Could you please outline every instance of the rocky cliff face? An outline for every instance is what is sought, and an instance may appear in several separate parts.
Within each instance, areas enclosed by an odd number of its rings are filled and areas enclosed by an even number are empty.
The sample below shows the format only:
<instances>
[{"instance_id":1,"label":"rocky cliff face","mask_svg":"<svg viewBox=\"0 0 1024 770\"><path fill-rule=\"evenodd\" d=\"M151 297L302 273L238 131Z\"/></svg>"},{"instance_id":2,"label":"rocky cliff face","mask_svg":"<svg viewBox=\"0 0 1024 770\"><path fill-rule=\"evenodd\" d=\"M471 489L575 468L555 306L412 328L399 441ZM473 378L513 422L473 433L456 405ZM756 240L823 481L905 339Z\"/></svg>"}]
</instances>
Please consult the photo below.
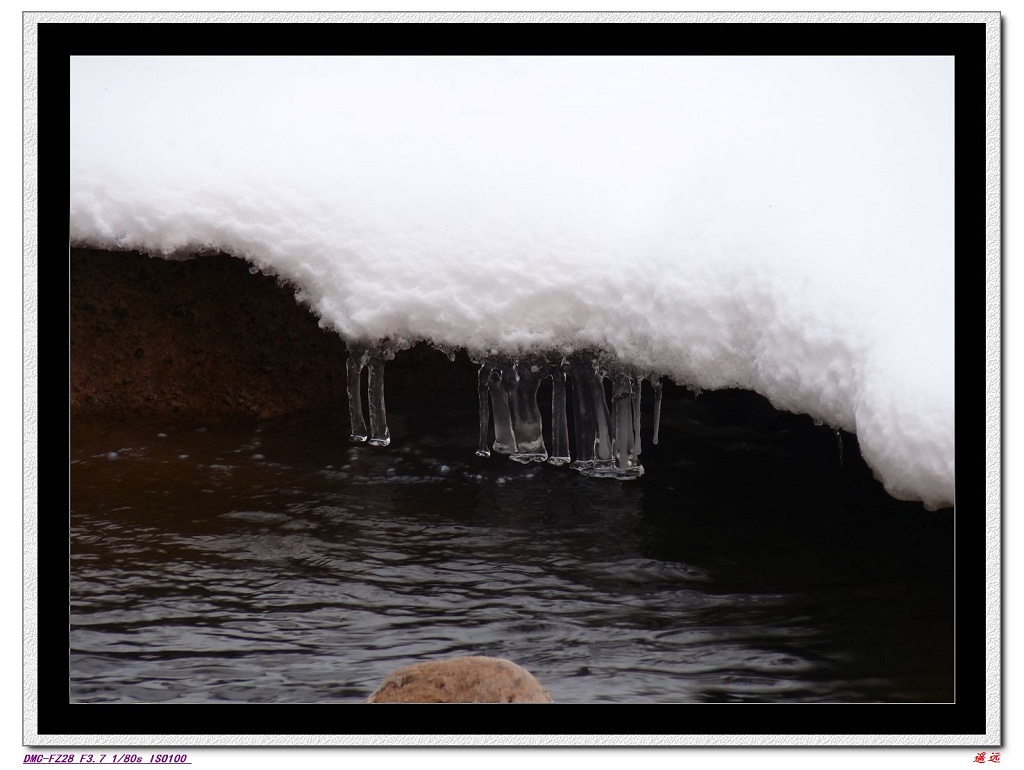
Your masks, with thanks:
<instances>
[{"instance_id":1,"label":"rocky cliff face","mask_svg":"<svg viewBox=\"0 0 1024 770\"><path fill-rule=\"evenodd\" d=\"M70 404L73 415L126 413L156 416L178 413L196 415L250 415L268 418L301 413L327 413L347 416L345 363L348 350L337 333L321 328L311 312L297 303L291 288L266 275L250 273L248 262L223 254L179 261L154 258L139 253L72 249L70 267ZM426 380L437 386L468 390L468 399L475 399L475 368L463 354L452 364L444 355L421 344L389 363L388 395L401 396Z\"/></svg>"}]
</instances>

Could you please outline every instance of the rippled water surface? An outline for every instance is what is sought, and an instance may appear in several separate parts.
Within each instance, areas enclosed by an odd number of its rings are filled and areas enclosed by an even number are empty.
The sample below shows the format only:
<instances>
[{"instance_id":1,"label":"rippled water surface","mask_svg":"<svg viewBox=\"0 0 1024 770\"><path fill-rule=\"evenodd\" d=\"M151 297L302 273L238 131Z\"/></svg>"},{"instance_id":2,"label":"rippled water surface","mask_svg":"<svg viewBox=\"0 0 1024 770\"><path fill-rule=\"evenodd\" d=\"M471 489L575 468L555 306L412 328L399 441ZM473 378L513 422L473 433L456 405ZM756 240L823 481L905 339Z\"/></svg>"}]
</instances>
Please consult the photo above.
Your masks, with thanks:
<instances>
[{"instance_id":1,"label":"rippled water surface","mask_svg":"<svg viewBox=\"0 0 1024 770\"><path fill-rule=\"evenodd\" d=\"M739 428L682 408L663 425L661 444L644 448L645 477L629 482L585 478L567 469L475 457L475 413L453 407L444 417L393 413L391 447L349 446L347 425L298 421L216 423L75 421L72 433L70 698L77 702L358 702L395 667L463 653L509 657L534 673L558 702L877 701L947 701L952 699L952 511L931 512L887 498L857 461L851 437L841 461L835 434L795 418Z\"/></svg>"}]
</instances>

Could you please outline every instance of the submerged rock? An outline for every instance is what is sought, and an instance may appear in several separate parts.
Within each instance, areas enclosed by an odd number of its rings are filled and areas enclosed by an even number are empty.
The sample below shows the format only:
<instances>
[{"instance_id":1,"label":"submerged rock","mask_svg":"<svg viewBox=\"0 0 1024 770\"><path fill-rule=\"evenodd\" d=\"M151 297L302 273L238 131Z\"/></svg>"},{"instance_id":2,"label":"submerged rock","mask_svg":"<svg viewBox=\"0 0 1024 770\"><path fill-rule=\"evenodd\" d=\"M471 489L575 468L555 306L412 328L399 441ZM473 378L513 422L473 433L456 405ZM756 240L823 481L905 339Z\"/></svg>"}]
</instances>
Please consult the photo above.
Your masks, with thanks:
<instances>
[{"instance_id":1,"label":"submerged rock","mask_svg":"<svg viewBox=\"0 0 1024 770\"><path fill-rule=\"evenodd\" d=\"M388 675L378 689L367 699L366 703L552 703L552 698L531 673L509 660L479 656L467 656L446 660L425 662L401 668Z\"/></svg>"}]
</instances>

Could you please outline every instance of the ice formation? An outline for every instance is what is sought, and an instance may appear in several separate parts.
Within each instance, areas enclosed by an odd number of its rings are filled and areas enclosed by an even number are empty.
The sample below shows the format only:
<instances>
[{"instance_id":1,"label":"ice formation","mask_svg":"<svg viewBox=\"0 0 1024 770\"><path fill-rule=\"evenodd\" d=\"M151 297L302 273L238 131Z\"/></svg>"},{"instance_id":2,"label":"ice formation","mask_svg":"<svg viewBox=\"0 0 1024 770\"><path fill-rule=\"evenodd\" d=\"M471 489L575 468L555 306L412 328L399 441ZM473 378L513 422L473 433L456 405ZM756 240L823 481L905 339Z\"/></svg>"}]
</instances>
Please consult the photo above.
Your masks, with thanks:
<instances>
[{"instance_id":1,"label":"ice formation","mask_svg":"<svg viewBox=\"0 0 1024 770\"><path fill-rule=\"evenodd\" d=\"M481 362L478 374L479 390L479 442L477 455L489 456L488 436L493 414L494 451L521 463L546 462L558 466L569 464L585 475L611 477L623 480L637 478L644 473L640 461L640 378L633 374L627 366L605 363L600 355L580 353L571 356L530 354L517 358L505 356L488 358ZM551 419L552 452L548 454L543 437L543 420L537 399L541 380L552 378ZM571 382L575 436L575 456L570 451L567 411L567 380ZM603 382L610 379L612 390L610 411ZM655 378L656 392L660 392L660 381Z\"/></svg>"},{"instance_id":2,"label":"ice formation","mask_svg":"<svg viewBox=\"0 0 1024 770\"><path fill-rule=\"evenodd\" d=\"M369 428L354 420L352 434L380 444L388 441L382 384L385 356L370 354L386 340L396 349L417 340L466 351L481 364L479 397L496 436L481 436L481 454L497 446L522 460L550 459L622 473L639 467L635 411L640 373L656 372L688 387L754 389L776 405L856 434L865 459L892 494L941 507L954 495L953 300L953 61L951 57L297 57L72 57L70 229L72 244L139 250L165 258L226 251L288 282L325 327L367 350L349 369L350 393L359 394L362 368L368 369ZM538 435L535 388L538 377L552 377L553 397L576 417L571 440L559 419L549 448ZM615 400L597 397L604 377L614 383Z\"/></svg>"},{"instance_id":3,"label":"ice formation","mask_svg":"<svg viewBox=\"0 0 1024 770\"><path fill-rule=\"evenodd\" d=\"M371 348L349 343L349 357L346 363L347 375L347 392L349 404L350 426L350 440L357 442L367 441L371 446L386 446L390 444L390 434L387 423L384 393L384 376L385 362L394 359L396 353L391 345L383 344ZM366 432L361 395L361 383L363 369L368 369L368 397L370 432Z\"/></svg>"}]
</instances>

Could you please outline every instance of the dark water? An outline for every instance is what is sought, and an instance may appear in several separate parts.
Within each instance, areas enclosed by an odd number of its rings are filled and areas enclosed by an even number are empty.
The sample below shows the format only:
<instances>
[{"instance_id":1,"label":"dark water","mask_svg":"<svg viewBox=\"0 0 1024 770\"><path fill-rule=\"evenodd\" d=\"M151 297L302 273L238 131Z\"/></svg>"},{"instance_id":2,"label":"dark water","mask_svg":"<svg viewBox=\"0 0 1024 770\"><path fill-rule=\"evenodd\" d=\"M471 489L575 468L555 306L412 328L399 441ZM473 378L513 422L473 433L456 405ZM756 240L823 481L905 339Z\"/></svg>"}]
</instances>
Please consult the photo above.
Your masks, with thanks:
<instances>
[{"instance_id":1,"label":"dark water","mask_svg":"<svg viewBox=\"0 0 1024 770\"><path fill-rule=\"evenodd\" d=\"M509 657L533 672L558 702L931 702L952 700L952 511L931 512L886 497L859 460L854 439L846 435L841 462L836 434L795 416L776 414L747 395L724 401L679 396L666 401L661 443L653 448L645 425L644 478L630 482L583 478L569 469L476 457L475 399L432 409L391 407L391 447L349 446L347 421L148 422L76 421L72 427L70 699L76 702L354 702L365 698L388 672L405 664L463 654Z\"/></svg>"}]
</instances>

